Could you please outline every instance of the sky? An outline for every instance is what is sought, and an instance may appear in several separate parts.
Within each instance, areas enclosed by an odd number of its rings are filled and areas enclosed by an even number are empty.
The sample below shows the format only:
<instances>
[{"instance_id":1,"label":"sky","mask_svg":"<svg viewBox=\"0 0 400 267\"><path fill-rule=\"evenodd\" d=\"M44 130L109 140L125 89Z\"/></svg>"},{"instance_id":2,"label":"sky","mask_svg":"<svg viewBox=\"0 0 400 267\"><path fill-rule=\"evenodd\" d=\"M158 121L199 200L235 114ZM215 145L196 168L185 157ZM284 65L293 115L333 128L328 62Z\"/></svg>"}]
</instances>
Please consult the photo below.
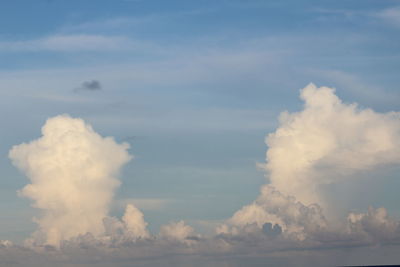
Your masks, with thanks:
<instances>
[{"instance_id":1,"label":"sky","mask_svg":"<svg viewBox=\"0 0 400 267\"><path fill-rule=\"evenodd\" d=\"M98 255L109 255L113 264L147 266L205 266L262 266L267 263L272 266L358 264L393 264L399 262L400 222L399 196L400 144L400 75L400 2L396 0L331 1L303 0L268 1L256 0L201 0L197 1L127 0L72 1L60 0L3 0L0 10L0 122L2 126L0 144L0 215L1 265L27 266L27 258L39 266L88 266L104 264Z\"/></svg>"}]
</instances>

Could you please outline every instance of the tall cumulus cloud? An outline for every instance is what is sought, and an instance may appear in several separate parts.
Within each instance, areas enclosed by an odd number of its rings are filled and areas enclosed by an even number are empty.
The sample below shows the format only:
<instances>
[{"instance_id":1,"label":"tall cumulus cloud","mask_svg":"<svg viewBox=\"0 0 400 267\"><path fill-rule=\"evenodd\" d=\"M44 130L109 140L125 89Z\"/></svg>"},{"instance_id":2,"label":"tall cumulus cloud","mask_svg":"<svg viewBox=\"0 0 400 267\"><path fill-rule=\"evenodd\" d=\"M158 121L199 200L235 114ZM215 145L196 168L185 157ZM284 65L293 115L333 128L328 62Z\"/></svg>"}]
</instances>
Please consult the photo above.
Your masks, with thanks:
<instances>
[{"instance_id":1,"label":"tall cumulus cloud","mask_svg":"<svg viewBox=\"0 0 400 267\"><path fill-rule=\"evenodd\" d=\"M280 116L280 125L276 131L267 136L266 141L268 148L266 155L266 163L265 167L272 186L281 192L295 197L304 204L321 203L323 199L318 192L318 185L337 182L343 179L348 179L352 173L362 170L366 170L383 165L400 163L400 114L396 112L379 113L369 109L362 109L356 104L345 104L335 94L335 90L327 87L318 88L311 84L301 90L300 98L305 102L303 111L293 113L283 112Z\"/></svg>"},{"instance_id":2,"label":"tall cumulus cloud","mask_svg":"<svg viewBox=\"0 0 400 267\"><path fill-rule=\"evenodd\" d=\"M396 112L379 113L369 109L362 109L356 104L344 104L337 96L334 89L326 87L319 88L311 84L300 91L300 96L304 103L304 109L295 113L283 112L279 117L280 124L276 131L268 135L265 140L268 147L266 154L266 163L261 165L265 170L269 183L262 187L260 195L253 203L244 207L237 212L223 225L218 228L216 232L236 234L252 223L261 229L266 223L277 224L282 228L284 236L292 240L304 240L322 237L322 233L335 232L335 235L346 235L352 238L359 237L361 232L374 236L373 240L386 240L389 235L399 235L398 224L386 218L385 208L375 209L371 207L367 214L350 214L347 221L343 220L341 226L326 219L330 217L329 204L319 189L324 184L337 183L354 178L358 172L389 165L400 163L400 114ZM342 231L345 227L349 231Z\"/></svg>"},{"instance_id":3,"label":"tall cumulus cloud","mask_svg":"<svg viewBox=\"0 0 400 267\"><path fill-rule=\"evenodd\" d=\"M31 183L27 185L19 192L20 196L30 198L33 202L33 207L42 210L42 215L34 219L40 228L32 236L31 242L42 245L59 246L60 242L89 232L96 237L105 234L103 219L107 217L109 209L115 190L120 184L117 176L121 167L133 158L128 152L129 145L125 143L119 144L111 137L102 137L81 119L72 118L67 115L61 115L47 120L42 129L42 136L36 140L15 146L9 151L9 156L15 166L24 172L29 179ZM128 206L126 214L123 218L131 232L143 234L144 230L133 225L131 217L141 219L134 207Z\"/></svg>"}]
</instances>

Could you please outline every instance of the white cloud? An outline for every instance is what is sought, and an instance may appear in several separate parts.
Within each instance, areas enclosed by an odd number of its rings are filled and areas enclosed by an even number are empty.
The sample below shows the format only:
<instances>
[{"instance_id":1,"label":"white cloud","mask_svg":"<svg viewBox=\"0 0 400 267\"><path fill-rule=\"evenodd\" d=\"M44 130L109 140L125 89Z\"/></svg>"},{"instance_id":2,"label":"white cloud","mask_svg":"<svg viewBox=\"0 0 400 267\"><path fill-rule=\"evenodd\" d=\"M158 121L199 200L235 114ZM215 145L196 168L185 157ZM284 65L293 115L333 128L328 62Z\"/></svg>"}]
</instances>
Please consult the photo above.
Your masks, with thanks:
<instances>
[{"instance_id":1,"label":"white cloud","mask_svg":"<svg viewBox=\"0 0 400 267\"><path fill-rule=\"evenodd\" d=\"M103 218L107 216L110 203L114 194L114 190L119 186L120 182L116 177L120 168L132 158L127 151L129 144L118 144L110 137L103 138L81 119L75 119L65 115L61 115L47 120L42 129L42 137L27 144L26 143L13 147L8 154L14 165L24 172L31 182L20 191L20 195L33 200L33 206L43 211L43 215L35 219L39 226L38 231L34 233L32 242L39 244L46 244L58 246L61 240L66 240L81 234L89 232L96 236L104 234ZM127 218L132 213L129 207Z\"/></svg>"},{"instance_id":2,"label":"white cloud","mask_svg":"<svg viewBox=\"0 0 400 267\"><path fill-rule=\"evenodd\" d=\"M184 221L181 221L177 222L171 222L170 224L162 226L159 234L160 238L165 239L172 242L181 242L189 245L194 243L198 240L199 236L197 235L192 227L188 225L186 225Z\"/></svg>"},{"instance_id":3,"label":"white cloud","mask_svg":"<svg viewBox=\"0 0 400 267\"><path fill-rule=\"evenodd\" d=\"M90 235L89 243L95 243L102 244L108 246L122 246L123 244L135 242L146 239L150 239L150 234L147 229L148 223L144 220L144 216L142 212L132 204L128 204L126 207L125 212L121 220L114 217L107 217L103 218L103 223L105 230L103 235L99 236L94 236ZM80 235L75 241L82 242L87 242L87 238L85 241L84 235ZM74 245L74 241L69 244Z\"/></svg>"},{"instance_id":4,"label":"white cloud","mask_svg":"<svg viewBox=\"0 0 400 267\"><path fill-rule=\"evenodd\" d=\"M144 221L144 217L142 212L132 204L127 204L126 209L124 216L123 215L122 220L126 226L127 229L130 236L134 238L145 238L149 237L149 234L146 228L148 224L148 223Z\"/></svg>"},{"instance_id":5,"label":"white cloud","mask_svg":"<svg viewBox=\"0 0 400 267\"><path fill-rule=\"evenodd\" d=\"M368 109L361 109L355 104L345 104L334 94L334 90L326 87L318 88L311 84L301 91L301 97L305 102L304 109L299 112L281 114L279 128L265 139L268 145L267 162L263 167L268 171L270 183L262 187L260 196L251 204L244 207L217 229L217 235L202 237L183 221L175 222L162 226L158 235L150 235L143 213L132 203L140 205L140 199L127 199L121 202L128 203L122 220L108 216L107 212L114 190L119 183L115 177L120 167L130 159L126 144L117 144L111 137L103 138L81 120L63 116L49 119L42 130L43 136L31 143L15 146L10 152L10 157L15 165L25 172L32 183L21 191L22 195L32 198L36 207L44 210L44 216L37 219L39 230L34 234L31 246L19 247L7 241L0 241L0 254L13 261L21 255L34 259L35 263L45 258L44 262L69 264L72 258L76 264L104 264L146 261L152 266L155 259L185 259L190 262L195 258L204 264L204 259L216 259L233 254L265 257L276 252L310 251L323 248L328 249L376 245L399 244L400 239L399 222L388 216L384 208L375 209L370 208L367 213L350 213L346 222L329 221L323 214L323 197L317 194L319 185L350 179L357 171L370 169L389 164L400 164L400 126L398 113L378 113ZM142 199L142 205L156 209L166 203L157 199ZM46 245L60 246L58 250Z\"/></svg>"},{"instance_id":6,"label":"white cloud","mask_svg":"<svg viewBox=\"0 0 400 267\"><path fill-rule=\"evenodd\" d=\"M261 190L261 194L254 203L244 207L234 214L232 218L228 220L228 224L233 226L231 228L227 226L223 226L218 229L216 233L238 233L241 231L237 227L241 228L253 224L257 225L261 229L266 224L270 223L274 225L279 225L283 231L284 236L289 239L298 240L305 240L309 234L327 230L327 222L322 212L322 208L315 204L307 206L299 202L292 196L286 196L269 185L265 185Z\"/></svg>"},{"instance_id":7,"label":"white cloud","mask_svg":"<svg viewBox=\"0 0 400 267\"><path fill-rule=\"evenodd\" d=\"M334 93L334 89L323 87L319 88L311 84L301 90L301 98L305 103L302 111L293 113L283 112L280 117L280 124L277 130L266 137L268 148L266 155L266 163L263 167L266 171L270 184L263 186L259 197L253 203L242 208L229 219L226 224L216 229L218 234L248 238L263 229L265 225L278 225L282 230L283 237L294 242L300 241L304 244L316 242L321 246L335 243L340 245L357 243L369 244L373 242L387 242L389 235L395 240L399 238L398 222L387 217L385 208L369 210L367 214L350 214L346 223L330 214L324 199L319 190L320 185L331 183L339 183L345 179L355 178L354 174L360 171L400 163L400 113L379 113L369 109L361 109L355 104L344 104ZM329 220L325 217L324 212L329 215Z\"/></svg>"},{"instance_id":8,"label":"white cloud","mask_svg":"<svg viewBox=\"0 0 400 267\"><path fill-rule=\"evenodd\" d=\"M338 182L342 179L348 179L352 173L361 170L367 170L387 164L400 164L400 114L395 112L385 113L378 113L368 109L361 109L355 104L345 104L335 95L333 89L325 87L317 88L312 84L301 90L301 97L305 102L304 110L290 114L286 111L280 115L280 125L277 130L266 138L266 142L269 148L266 154L267 162L265 166L271 183L278 191L295 197L304 204L323 203L323 199L318 194L318 185Z\"/></svg>"}]
</instances>

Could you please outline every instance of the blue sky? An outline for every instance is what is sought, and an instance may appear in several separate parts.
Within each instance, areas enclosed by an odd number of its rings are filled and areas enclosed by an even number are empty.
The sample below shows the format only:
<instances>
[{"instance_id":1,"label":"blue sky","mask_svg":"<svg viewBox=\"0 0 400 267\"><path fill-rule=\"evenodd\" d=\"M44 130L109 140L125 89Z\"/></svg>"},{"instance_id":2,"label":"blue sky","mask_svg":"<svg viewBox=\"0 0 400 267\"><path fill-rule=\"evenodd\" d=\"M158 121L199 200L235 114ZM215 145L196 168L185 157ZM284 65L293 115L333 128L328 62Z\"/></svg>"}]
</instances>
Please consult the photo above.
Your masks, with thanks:
<instances>
[{"instance_id":1,"label":"blue sky","mask_svg":"<svg viewBox=\"0 0 400 267\"><path fill-rule=\"evenodd\" d=\"M229 217L242 206L254 200L265 180L263 171L257 169L256 163L265 161L265 136L276 128L279 113L285 110L294 111L301 109L302 104L298 97L299 90L311 82L335 88L338 95L346 102L354 102L381 112L399 110L400 28L400 2L395 0L333 1L246 1L242 0L200 1L159 1L151 0L75 1L55 0L39 1L5 0L0 5L0 97L1 121L0 166L3 171L0 181L0 238L21 241L37 227L30 219L36 213L29 206L29 200L18 197L16 192L28 183L27 179L11 165L7 155L12 146L35 139L40 135L40 129L47 118L65 113L82 118L103 136L114 136L116 140L129 142L135 159L124 168L121 177L122 185L117 192L111 214L122 215L122 204L131 201L141 208L152 231L156 232L160 226L172 220L183 219L205 232L217 223ZM400 184L395 170L380 173L383 182L376 182L372 177L360 186L350 183L329 189L331 193L339 192L344 195L338 207L348 213L347 201L354 203L353 209L364 209L371 205L384 206L394 215L399 215L397 189ZM82 83L97 80L102 87L97 90L88 90ZM367 200L361 192L375 188Z\"/></svg>"}]
</instances>

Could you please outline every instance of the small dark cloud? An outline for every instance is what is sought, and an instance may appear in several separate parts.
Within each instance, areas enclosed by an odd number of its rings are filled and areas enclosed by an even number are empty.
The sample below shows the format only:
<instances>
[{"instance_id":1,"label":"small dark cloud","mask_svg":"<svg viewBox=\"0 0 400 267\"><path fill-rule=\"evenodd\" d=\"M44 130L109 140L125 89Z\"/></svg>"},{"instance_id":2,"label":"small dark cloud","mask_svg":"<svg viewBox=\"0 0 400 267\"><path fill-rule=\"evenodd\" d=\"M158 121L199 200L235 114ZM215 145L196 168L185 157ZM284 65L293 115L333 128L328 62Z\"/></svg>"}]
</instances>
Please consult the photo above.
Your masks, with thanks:
<instances>
[{"instance_id":1,"label":"small dark cloud","mask_svg":"<svg viewBox=\"0 0 400 267\"><path fill-rule=\"evenodd\" d=\"M102 86L100 82L96 80L91 80L89 81L84 81L81 85L80 87L74 89L75 92L82 91L94 91L101 90L102 88Z\"/></svg>"}]
</instances>

